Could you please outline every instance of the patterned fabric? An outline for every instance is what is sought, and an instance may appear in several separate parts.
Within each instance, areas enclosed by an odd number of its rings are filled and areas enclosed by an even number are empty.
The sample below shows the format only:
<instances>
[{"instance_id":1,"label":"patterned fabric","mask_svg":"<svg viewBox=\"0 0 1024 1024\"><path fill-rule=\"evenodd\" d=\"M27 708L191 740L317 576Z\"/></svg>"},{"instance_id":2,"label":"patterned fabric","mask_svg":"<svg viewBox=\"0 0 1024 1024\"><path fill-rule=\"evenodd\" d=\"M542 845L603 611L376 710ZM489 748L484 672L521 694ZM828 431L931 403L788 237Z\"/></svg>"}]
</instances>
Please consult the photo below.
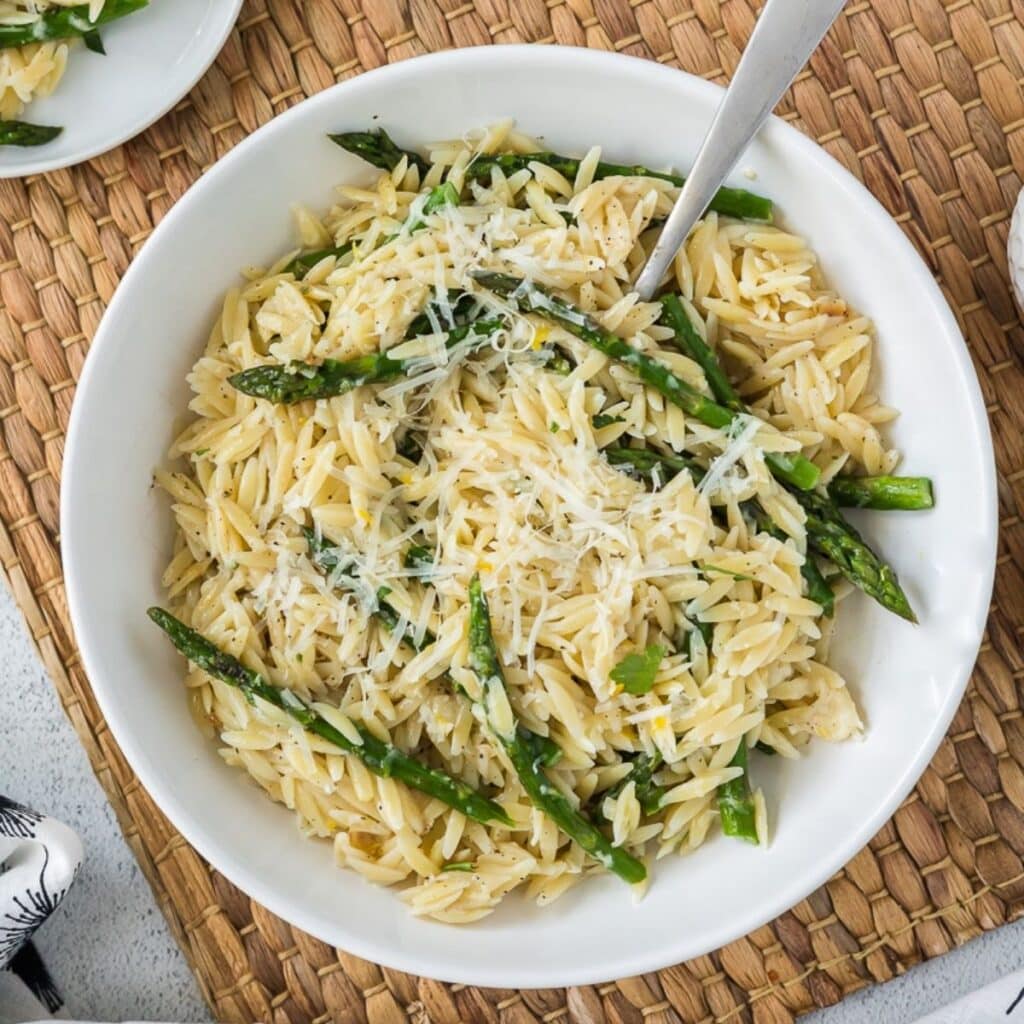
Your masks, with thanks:
<instances>
[{"instance_id":1,"label":"patterned fabric","mask_svg":"<svg viewBox=\"0 0 1024 1024\"><path fill-rule=\"evenodd\" d=\"M59 906L75 877L82 858L82 848L77 835L65 825L0 795L0 969L0 1024L7 1020L26 1019L25 1013L46 1016L62 1008L63 999L31 939L35 932Z\"/></svg>"}]
</instances>

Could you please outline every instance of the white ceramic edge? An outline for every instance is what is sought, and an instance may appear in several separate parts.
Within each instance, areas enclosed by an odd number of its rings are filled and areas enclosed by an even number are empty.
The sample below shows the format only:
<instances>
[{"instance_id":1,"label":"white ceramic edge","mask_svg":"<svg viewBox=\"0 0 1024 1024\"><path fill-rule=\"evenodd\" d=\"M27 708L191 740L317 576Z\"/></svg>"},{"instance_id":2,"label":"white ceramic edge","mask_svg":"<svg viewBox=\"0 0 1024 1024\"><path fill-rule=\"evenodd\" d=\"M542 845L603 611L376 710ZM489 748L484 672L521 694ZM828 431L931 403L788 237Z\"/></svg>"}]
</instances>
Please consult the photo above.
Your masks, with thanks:
<instances>
[{"instance_id":1,"label":"white ceramic edge","mask_svg":"<svg viewBox=\"0 0 1024 1024\"><path fill-rule=\"evenodd\" d=\"M959 341L954 356L971 400L970 415L980 440L985 504L989 507L988 544L982 600L970 613L979 647L988 615L997 551L998 515L994 454L981 390L961 330L927 266L881 203L836 160L800 132L773 115L762 129L762 134L781 136L809 159L819 161L870 220L870 228L884 234L886 245L903 250L916 268L914 286L934 305L936 315ZM974 661L961 674L935 719L930 734L903 775L894 781L875 813L819 864L818 871L791 880L754 914L732 920L706 936L698 950L687 947L685 938L664 944L658 952L623 957L615 977L628 977L659 970L718 948L766 924L814 891L856 855L889 819L923 773L939 745L966 690ZM103 696L103 687L92 689L116 741L150 795L190 844L234 885L288 922L332 945L342 944L249 871L246 865L235 861L215 843L193 829L188 808L148 768L145 755L128 730L120 726L117 705ZM345 935L345 951L390 968L460 984L507 988L540 988L593 984L609 980L605 974L582 969L559 975L557 965L536 964L528 977L510 976L499 963L467 968L456 976L424 967L411 956L354 935ZM155 241L179 216L187 195L167 214L129 268L100 323L77 387L87 388L96 361L90 355L105 342L109 324L116 320L122 294L155 248ZM720 95L722 88L688 73L626 55L573 47L551 46L570 65L573 61L642 64L653 78L687 75L696 89ZM396 75L419 63L457 64L479 47L428 54L368 71L351 82L370 76ZM63 549L63 568L72 626L77 620L81 598L70 544ZM237 145L203 177L207 182L244 157L248 149L276 123L277 117ZM79 428L78 403L72 405L64 457L65 466L74 466ZM71 513L70 484L61 488L60 516L62 537L68 538ZM91 680L95 661L89 642L75 634L85 670ZM349 83L343 82L305 101L310 104L326 104ZM533 49L529 44L484 48L508 54ZM296 107L278 116L287 118Z\"/></svg>"},{"instance_id":2,"label":"white ceramic edge","mask_svg":"<svg viewBox=\"0 0 1024 1024\"><path fill-rule=\"evenodd\" d=\"M74 166L101 155L133 139L174 108L177 103L190 92L201 79L220 53L237 21L244 0L228 0L225 10L225 19L215 39L212 35L208 51L203 55L194 75L183 88L175 92L166 104L151 114L142 115L126 129L117 133L109 140L90 147L84 147L79 153L63 158L40 159L34 162L20 165L7 172L0 167L0 179L20 178Z\"/></svg>"}]
</instances>

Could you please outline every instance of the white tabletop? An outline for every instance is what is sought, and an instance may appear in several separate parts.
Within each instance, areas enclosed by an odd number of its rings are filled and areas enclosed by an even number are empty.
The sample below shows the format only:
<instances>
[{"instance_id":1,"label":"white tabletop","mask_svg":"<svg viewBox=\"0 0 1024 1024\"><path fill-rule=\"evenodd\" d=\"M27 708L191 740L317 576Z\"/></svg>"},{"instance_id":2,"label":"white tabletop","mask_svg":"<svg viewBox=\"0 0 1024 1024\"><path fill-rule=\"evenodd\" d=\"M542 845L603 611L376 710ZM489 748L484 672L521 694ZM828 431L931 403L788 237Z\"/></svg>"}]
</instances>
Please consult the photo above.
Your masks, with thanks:
<instances>
[{"instance_id":1,"label":"white tabletop","mask_svg":"<svg viewBox=\"0 0 1024 1024\"><path fill-rule=\"evenodd\" d=\"M191 974L128 847L32 645L20 615L6 587L0 586L0 649L4 652L0 684L0 704L5 724L0 751L0 793L59 818L78 830L87 852L81 875L61 908L38 934L37 945L66 997L68 1016L100 1021L143 1020L198 1022L209 1018ZM979 938L962 949L913 969L904 977L851 996L837 1006L802 1019L810 1024L905 1024L1024 964L1024 925L1022 921ZM40 750L48 751L44 770L39 767Z\"/></svg>"}]
</instances>

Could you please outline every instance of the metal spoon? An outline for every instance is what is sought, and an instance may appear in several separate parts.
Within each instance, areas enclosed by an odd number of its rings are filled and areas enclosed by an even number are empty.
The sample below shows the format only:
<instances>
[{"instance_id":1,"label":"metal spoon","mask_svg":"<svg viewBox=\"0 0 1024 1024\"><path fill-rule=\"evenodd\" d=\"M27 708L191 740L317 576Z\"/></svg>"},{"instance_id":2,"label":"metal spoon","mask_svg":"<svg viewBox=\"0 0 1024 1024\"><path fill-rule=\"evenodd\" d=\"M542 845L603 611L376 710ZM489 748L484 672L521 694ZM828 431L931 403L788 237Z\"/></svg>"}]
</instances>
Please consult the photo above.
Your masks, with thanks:
<instances>
[{"instance_id":1,"label":"metal spoon","mask_svg":"<svg viewBox=\"0 0 1024 1024\"><path fill-rule=\"evenodd\" d=\"M735 73L664 228L634 286L642 299L649 300L657 289L678 249L754 136L809 58L844 5L845 0L767 0Z\"/></svg>"}]
</instances>

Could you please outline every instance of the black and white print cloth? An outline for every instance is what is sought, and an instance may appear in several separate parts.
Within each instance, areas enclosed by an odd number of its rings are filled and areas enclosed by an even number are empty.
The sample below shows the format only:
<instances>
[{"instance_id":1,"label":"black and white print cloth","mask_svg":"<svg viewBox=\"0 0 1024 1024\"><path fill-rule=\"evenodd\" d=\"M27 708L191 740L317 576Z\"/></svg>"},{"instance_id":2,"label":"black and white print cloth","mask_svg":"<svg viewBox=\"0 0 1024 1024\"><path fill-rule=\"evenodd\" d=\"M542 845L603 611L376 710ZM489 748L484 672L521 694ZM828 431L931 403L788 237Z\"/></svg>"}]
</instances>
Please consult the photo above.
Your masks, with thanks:
<instances>
[{"instance_id":1,"label":"black and white print cloth","mask_svg":"<svg viewBox=\"0 0 1024 1024\"><path fill-rule=\"evenodd\" d=\"M922 1018L917 1024L1024 1024L1024 970L1020 970L970 994L944 1008Z\"/></svg>"},{"instance_id":2,"label":"black and white print cloth","mask_svg":"<svg viewBox=\"0 0 1024 1024\"><path fill-rule=\"evenodd\" d=\"M26 1002L30 996L43 1014L56 1012L64 1003L31 938L35 932L60 904L76 876L82 857L82 847L77 835L64 824L0 795L0 993L11 999L17 982L24 991ZM0 1005L0 1021L4 1020L4 1008Z\"/></svg>"}]
</instances>

